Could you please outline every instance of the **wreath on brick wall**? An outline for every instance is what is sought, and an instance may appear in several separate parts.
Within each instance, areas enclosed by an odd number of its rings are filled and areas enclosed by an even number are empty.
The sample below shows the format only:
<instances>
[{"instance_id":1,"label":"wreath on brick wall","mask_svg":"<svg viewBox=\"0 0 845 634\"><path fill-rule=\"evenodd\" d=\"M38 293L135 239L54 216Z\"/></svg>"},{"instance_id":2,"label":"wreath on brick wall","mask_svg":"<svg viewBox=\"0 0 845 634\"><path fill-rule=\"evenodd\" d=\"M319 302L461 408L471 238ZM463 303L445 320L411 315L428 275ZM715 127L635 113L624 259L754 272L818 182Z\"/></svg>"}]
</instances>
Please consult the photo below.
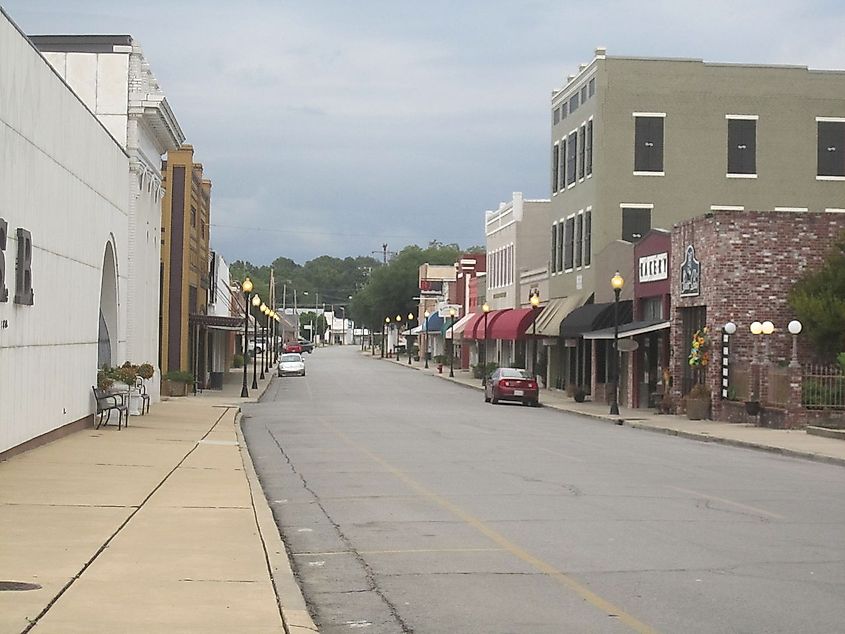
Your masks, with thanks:
<instances>
[{"instance_id":1,"label":"wreath on brick wall","mask_svg":"<svg viewBox=\"0 0 845 634\"><path fill-rule=\"evenodd\" d=\"M704 327L695 331L692 337L690 352L688 358L688 362L691 367L706 367L709 362L709 351L710 345L708 327Z\"/></svg>"}]
</instances>

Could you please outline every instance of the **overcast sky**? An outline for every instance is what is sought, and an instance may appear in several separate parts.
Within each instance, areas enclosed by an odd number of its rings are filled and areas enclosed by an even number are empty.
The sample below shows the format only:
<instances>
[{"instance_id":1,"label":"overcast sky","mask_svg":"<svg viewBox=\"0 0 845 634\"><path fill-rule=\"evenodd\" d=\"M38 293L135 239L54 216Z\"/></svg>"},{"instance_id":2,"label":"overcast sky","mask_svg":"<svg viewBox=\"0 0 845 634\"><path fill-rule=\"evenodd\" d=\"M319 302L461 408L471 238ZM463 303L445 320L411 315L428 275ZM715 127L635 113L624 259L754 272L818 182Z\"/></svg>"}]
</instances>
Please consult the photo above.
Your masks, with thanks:
<instances>
[{"instance_id":1,"label":"overcast sky","mask_svg":"<svg viewBox=\"0 0 845 634\"><path fill-rule=\"evenodd\" d=\"M207 176L212 180L212 244L229 261L244 259L262 265L281 255L301 263L324 254L340 257L381 253L382 242L392 251L435 239L464 247L483 244L483 214L521 190L527 198L549 198L550 93L593 56L596 46L606 46L610 55L689 57L721 62L780 63L845 70L845 2L838 0L651 1L647 0L529 0L513 4L486 0L202 1L0 0L7 13L28 34L129 34L138 40Z\"/></svg>"}]
</instances>

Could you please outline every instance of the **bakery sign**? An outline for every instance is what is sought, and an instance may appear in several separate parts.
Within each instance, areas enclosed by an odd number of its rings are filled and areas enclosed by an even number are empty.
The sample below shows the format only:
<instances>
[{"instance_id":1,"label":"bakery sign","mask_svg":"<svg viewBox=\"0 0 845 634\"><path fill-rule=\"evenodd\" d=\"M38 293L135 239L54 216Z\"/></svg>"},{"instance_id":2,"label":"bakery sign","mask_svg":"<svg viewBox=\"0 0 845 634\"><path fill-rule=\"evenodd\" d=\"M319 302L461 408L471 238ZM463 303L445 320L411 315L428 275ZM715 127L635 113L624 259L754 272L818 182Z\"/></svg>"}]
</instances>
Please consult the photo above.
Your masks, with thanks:
<instances>
[{"instance_id":1,"label":"bakery sign","mask_svg":"<svg viewBox=\"0 0 845 634\"><path fill-rule=\"evenodd\" d=\"M639 258L639 282L650 282L664 280L668 278L668 253L665 252L656 254L645 256Z\"/></svg>"},{"instance_id":2,"label":"bakery sign","mask_svg":"<svg viewBox=\"0 0 845 634\"><path fill-rule=\"evenodd\" d=\"M695 258L695 253L693 245L687 245L684 259L681 266L680 293L680 297L687 297L698 296L700 293L701 269L700 261Z\"/></svg>"}]
</instances>

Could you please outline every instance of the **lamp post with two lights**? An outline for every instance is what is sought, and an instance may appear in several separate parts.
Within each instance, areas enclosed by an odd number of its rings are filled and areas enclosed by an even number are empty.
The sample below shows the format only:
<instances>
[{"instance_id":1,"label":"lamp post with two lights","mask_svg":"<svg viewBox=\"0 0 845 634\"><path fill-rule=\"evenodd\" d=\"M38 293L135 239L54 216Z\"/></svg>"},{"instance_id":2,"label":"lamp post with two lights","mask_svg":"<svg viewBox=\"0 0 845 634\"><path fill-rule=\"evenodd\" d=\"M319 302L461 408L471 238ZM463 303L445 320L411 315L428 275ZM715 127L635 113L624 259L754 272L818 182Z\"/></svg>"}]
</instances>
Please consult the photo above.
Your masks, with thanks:
<instances>
[{"instance_id":1,"label":"lamp post with two lights","mask_svg":"<svg viewBox=\"0 0 845 634\"><path fill-rule=\"evenodd\" d=\"M252 389L258 389L257 378L257 352L258 326L257 319L254 319L253 324L253 367L253 372ZM252 297L252 307L259 308L261 304L261 297L257 294Z\"/></svg>"},{"instance_id":2,"label":"lamp post with two lights","mask_svg":"<svg viewBox=\"0 0 845 634\"><path fill-rule=\"evenodd\" d=\"M425 336L425 354L424 352L425 360L425 369L429 369L429 358L430 354L429 347L428 322L430 315L430 313L427 309L424 313L425 322L424 320ZM422 333L422 326L421 324L421 335Z\"/></svg>"},{"instance_id":3,"label":"lamp post with two lights","mask_svg":"<svg viewBox=\"0 0 845 634\"><path fill-rule=\"evenodd\" d=\"M411 335L406 335L406 344L408 355L408 365L411 365L412 355L412 346L408 339ZM414 317L412 312L409 312L407 325L406 327L408 332L410 332L410 325Z\"/></svg>"}]
</instances>

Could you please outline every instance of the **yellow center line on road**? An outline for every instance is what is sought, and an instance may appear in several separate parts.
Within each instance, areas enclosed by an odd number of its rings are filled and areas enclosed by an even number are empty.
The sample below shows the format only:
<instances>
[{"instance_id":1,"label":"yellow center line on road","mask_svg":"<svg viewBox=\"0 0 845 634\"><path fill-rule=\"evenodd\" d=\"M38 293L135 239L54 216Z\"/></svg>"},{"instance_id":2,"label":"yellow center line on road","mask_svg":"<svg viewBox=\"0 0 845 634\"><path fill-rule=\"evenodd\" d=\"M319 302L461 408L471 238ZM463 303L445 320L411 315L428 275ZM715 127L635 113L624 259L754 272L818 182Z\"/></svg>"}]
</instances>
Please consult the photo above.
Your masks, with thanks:
<instances>
[{"instance_id":1,"label":"yellow center line on road","mask_svg":"<svg viewBox=\"0 0 845 634\"><path fill-rule=\"evenodd\" d=\"M420 554L443 553L469 553L492 552L506 552L502 548L444 548L442 549L406 549L384 550L369 550L355 551L359 554L364 555L399 554ZM349 555L351 551L330 551L328 552L311 552L293 553L293 556L299 557Z\"/></svg>"},{"instance_id":2,"label":"yellow center line on road","mask_svg":"<svg viewBox=\"0 0 845 634\"><path fill-rule=\"evenodd\" d=\"M423 486L401 470L355 442L345 434L323 421L322 424L345 442L367 456L419 494L447 510L484 535L501 548L537 570L555 580L571 590L583 599L606 614L611 615L634 631L644 634L654 634L655 630L592 591L581 583L507 539L505 536L453 503Z\"/></svg>"},{"instance_id":3,"label":"yellow center line on road","mask_svg":"<svg viewBox=\"0 0 845 634\"><path fill-rule=\"evenodd\" d=\"M756 507L744 504L727 499L692 490L674 486L668 486L673 490L709 500L718 502L739 508L748 511L778 519L786 519L781 515Z\"/></svg>"}]
</instances>

